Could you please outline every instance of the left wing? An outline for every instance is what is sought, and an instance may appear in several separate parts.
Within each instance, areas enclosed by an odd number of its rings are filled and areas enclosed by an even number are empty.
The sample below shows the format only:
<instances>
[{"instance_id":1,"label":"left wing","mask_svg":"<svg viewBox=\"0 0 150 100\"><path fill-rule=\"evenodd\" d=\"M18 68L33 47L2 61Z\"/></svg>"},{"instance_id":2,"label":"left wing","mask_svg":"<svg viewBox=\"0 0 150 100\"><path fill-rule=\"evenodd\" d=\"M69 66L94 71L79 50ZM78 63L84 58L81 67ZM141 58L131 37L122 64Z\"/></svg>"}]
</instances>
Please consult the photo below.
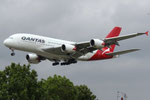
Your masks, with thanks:
<instances>
[{"instance_id":1,"label":"left wing","mask_svg":"<svg viewBox=\"0 0 150 100\"><path fill-rule=\"evenodd\" d=\"M54 54L59 55L64 55L64 54L61 50L61 46L53 46L55 47L50 47L42 48L43 51Z\"/></svg>"},{"instance_id":2,"label":"left wing","mask_svg":"<svg viewBox=\"0 0 150 100\"><path fill-rule=\"evenodd\" d=\"M61 48L62 50L62 45L52 47L48 47L42 48L41 49L46 52L58 55L67 55L71 57L72 58L77 58L89 52L91 52L97 49L90 46L90 42L86 41L87 42L81 42L73 44L69 44L75 46L76 48L76 52L68 55L67 53L63 52L62 52Z\"/></svg>"}]
</instances>

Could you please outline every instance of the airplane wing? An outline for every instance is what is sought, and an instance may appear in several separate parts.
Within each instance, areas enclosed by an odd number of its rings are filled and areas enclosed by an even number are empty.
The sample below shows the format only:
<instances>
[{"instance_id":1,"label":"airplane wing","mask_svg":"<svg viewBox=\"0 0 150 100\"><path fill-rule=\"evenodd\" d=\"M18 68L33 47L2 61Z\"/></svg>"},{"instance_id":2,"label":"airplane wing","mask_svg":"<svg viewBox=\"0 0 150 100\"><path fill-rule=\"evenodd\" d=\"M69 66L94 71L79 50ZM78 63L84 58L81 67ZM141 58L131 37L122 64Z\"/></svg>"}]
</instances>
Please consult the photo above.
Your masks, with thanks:
<instances>
[{"instance_id":1,"label":"airplane wing","mask_svg":"<svg viewBox=\"0 0 150 100\"><path fill-rule=\"evenodd\" d=\"M139 50L141 49L128 49L130 50L126 50L117 52L110 53L106 53L106 55L112 56L125 54L127 53L134 52Z\"/></svg>"},{"instance_id":2,"label":"airplane wing","mask_svg":"<svg viewBox=\"0 0 150 100\"><path fill-rule=\"evenodd\" d=\"M108 38L106 38L103 40L105 44L105 46L109 46L108 47L111 45L116 44L114 45L119 45L118 41L119 41L131 38L141 35L145 35L144 34L148 35L148 31L144 33L135 33L127 35L114 37ZM74 55L79 56L80 56L85 54L89 52L93 52L93 51L98 49L90 46L90 43L91 42L88 41L84 42L76 43L76 45L78 53ZM130 50L131 51L134 49Z\"/></svg>"},{"instance_id":3,"label":"airplane wing","mask_svg":"<svg viewBox=\"0 0 150 100\"><path fill-rule=\"evenodd\" d=\"M90 41L84 41L86 42L82 42L71 44L69 45L74 45L76 48L76 52L71 55L68 55L73 58L77 58L90 52L92 52L98 49L99 48L96 48L90 45ZM119 45L118 42L119 41L135 37L141 35L145 34L148 35L148 32L144 32L146 33L136 33L127 35L114 37L106 38L103 40L105 44L105 47L109 47L111 45L116 44L114 45ZM43 48L41 49L47 52L59 55L64 55L65 53L61 51L61 44L60 46L52 47ZM106 55L114 55L123 54L139 50L140 49L130 49L132 50L128 50L112 53Z\"/></svg>"},{"instance_id":4,"label":"airplane wing","mask_svg":"<svg viewBox=\"0 0 150 100\"><path fill-rule=\"evenodd\" d=\"M72 45L74 45L76 48L76 52L70 55L69 56L73 58L77 58L89 52L91 52L95 50L97 50L97 49L90 46L90 42L88 41L84 41L86 42L81 42L73 44L69 44ZM67 54L63 52L62 51L61 49L62 45L57 45L59 46L49 47L41 48L43 51L54 54L59 55L63 55Z\"/></svg>"},{"instance_id":5,"label":"airplane wing","mask_svg":"<svg viewBox=\"0 0 150 100\"><path fill-rule=\"evenodd\" d=\"M103 41L105 42L106 46L107 44L110 45L117 44L115 42L127 39L135 37L140 35L144 35L144 34L148 35L148 31L144 33L135 33L127 35L114 37L109 38L105 38ZM86 49L84 48L89 49L91 50L87 50L92 52L92 50L96 50L91 48L90 47L90 42L88 41L84 42L82 42L76 43L76 45L77 49L81 49L82 52L82 49Z\"/></svg>"},{"instance_id":6,"label":"airplane wing","mask_svg":"<svg viewBox=\"0 0 150 100\"><path fill-rule=\"evenodd\" d=\"M54 47L50 47L42 48L42 50L44 50L46 52L58 55L64 55L64 54L61 50L61 46L56 46Z\"/></svg>"},{"instance_id":7,"label":"airplane wing","mask_svg":"<svg viewBox=\"0 0 150 100\"><path fill-rule=\"evenodd\" d=\"M91 52L95 50L96 50L96 48L90 47L90 42L81 42L74 44L70 44L76 46L77 50L76 48L76 53L73 53L72 56L76 58L85 54L89 52ZM59 55L63 55L66 53L62 52L61 48L61 44L60 46L50 47L48 47L42 48L43 51L54 54Z\"/></svg>"},{"instance_id":8,"label":"airplane wing","mask_svg":"<svg viewBox=\"0 0 150 100\"><path fill-rule=\"evenodd\" d=\"M76 53L72 55L73 57L77 58L90 52L94 52L93 51L98 49L90 46L90 42L85 42L83 43L79 43L75 44L76 48L77 48Z\"/></svg>"},{"instance_id":9,"label":"airplane wing","mask_svg":"<svg viewBox=\"0 0 150 100\"><path fill-rule=\"evenodd\" d=\"M102 41L104 41L106 45L110 45L114 44L119 45L118 42L119 41L127 39L132 38L137 36L146 34L148 37L148 31L144 33L135 33L127 35L114 37L108 38L106 38Z\"/></svg>"}]
</instances>

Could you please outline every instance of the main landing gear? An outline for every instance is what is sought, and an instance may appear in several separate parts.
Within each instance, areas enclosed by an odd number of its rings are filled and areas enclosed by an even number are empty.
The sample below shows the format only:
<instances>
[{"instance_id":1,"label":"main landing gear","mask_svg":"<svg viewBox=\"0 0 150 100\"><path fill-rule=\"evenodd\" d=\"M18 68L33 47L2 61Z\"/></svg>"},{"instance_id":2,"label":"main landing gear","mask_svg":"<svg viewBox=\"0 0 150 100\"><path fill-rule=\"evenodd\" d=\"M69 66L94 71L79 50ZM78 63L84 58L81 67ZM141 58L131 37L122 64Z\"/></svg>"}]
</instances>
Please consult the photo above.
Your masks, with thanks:
<instances>
[{"instance_id":1,"label":"main landing gear","mask_svg":"<svg viewBox=\"0 0 150 100\"><path fill-rule=\"evenodd\" d=\"M74 64L78 62L75 60L70 60L66 62L62 62L61 65L61 66L66 65Z\"/></svg>"},{"instance_id":2,"label":"main landing gear","mask_svg":"<svg viewBox=\"0 0 150 100\"><path fill-rule=\"evenodd\" d=\"M52 64L54 66L59 65L60 63L61 66L66 65L74 64L78 62L74 59L70 59L70 60L65 61L61 63L57 62L57 61Z\"/></svg>"},{"instance_id":3,"label":"main landing gear","mask_svg":"<svg viewBox=\"0 0 150 100\"><path fill-rule=\"evenodd\" d=\"M54 62L52 65L54 66L59 65L59 62Z\"/></svg>"},{"instance_id":4,"label":"main landing gear","mask_svg":"<svg viewBox=\"0 0 150 100\"><path fill-rule=\"evenodd\" d=\"M15 54L14 50L10 48L11 52L12 50L11 56L15 56Z\"/></svg>"}]
</instances>

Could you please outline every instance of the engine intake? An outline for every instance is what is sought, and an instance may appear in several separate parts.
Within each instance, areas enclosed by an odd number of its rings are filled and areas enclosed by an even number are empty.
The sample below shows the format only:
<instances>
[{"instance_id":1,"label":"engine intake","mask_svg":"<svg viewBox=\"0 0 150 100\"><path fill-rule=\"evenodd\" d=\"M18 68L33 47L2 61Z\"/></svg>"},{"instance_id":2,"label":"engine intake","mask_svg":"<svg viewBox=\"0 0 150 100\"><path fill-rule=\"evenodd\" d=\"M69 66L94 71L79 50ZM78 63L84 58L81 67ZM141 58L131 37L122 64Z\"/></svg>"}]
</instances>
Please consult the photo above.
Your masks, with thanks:
<instances>
[{"instance_id":1,"label":"engine intake","mask_svg":"<svg viewBox=\"0 0 150 100\"><path fill-rule=\"evenodd\" d=\"M61 48L61 51L67 53L72 53L76 52L76 47L73 45L67 44L63 44Z\"/></svg>"},{"instance_id":2,"label":"engine intake","mask_svg":"<svg viewBox=\"0 0 150 100\"><path fill-rule=\"evenodd\" d=\"M100 49L104 47L105 47L105 45L104 41L97 39L93 39L90 41L90 45L95 48Z\"/></svg>"},{"instance_id":3,"label":"engine intake","mask_svg":"<svg viewBox=\"0 0 150 100\"><path fill-rule=\"evenodd\" d=\"M34 54L28 54L26 55L26 59L27 59L29 63L36 64L40 63L41 61L40 57L38 55Z\"/></svg>"}]
</instances>

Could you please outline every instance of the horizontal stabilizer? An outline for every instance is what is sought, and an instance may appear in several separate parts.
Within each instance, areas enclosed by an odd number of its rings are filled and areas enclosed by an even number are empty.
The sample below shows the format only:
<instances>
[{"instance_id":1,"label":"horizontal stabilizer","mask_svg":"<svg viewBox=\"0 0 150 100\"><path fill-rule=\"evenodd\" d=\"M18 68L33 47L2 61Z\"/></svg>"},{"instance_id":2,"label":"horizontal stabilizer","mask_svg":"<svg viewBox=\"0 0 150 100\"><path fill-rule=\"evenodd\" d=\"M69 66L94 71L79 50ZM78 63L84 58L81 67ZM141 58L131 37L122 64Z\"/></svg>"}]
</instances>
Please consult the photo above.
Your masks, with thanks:
<instances>
[{"instance_id":1,"label":"horizontal stabilizer","mask_svg":"<svg viewBox=\"0 0 150 100\"><path fill-rule=\"evenodd\" d=\"M120 55L132 52L140 50L141 49L128 49L130 50L126 50L117 52L110 53L106 53L106 55L115 56L116 55Z\"/></svg>"}]
</instances>

